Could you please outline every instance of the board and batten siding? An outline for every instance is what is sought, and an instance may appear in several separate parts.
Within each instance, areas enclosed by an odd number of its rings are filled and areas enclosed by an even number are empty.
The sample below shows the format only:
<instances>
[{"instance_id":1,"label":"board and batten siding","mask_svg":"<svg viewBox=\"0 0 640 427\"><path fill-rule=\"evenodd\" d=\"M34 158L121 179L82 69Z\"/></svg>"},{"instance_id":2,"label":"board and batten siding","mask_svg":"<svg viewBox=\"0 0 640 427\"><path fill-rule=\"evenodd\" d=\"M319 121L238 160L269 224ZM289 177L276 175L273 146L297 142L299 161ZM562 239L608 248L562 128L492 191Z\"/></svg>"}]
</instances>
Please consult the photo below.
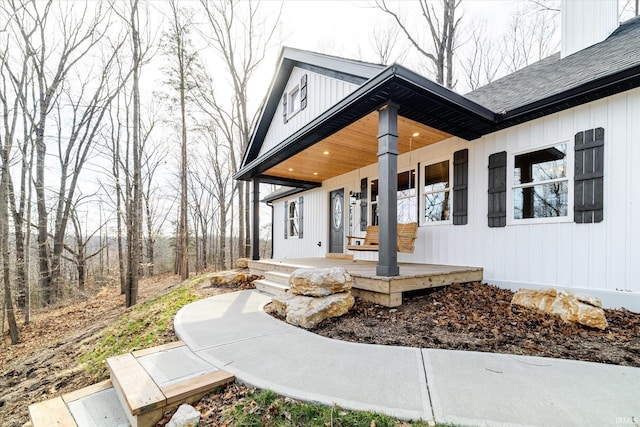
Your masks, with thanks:
<instances>
[{"instance_id":1,"label":"board and batten siding","mask_svg":"<svg viewBox=\"0 0 640 427\"><path fill-rule=\"evenodd\" d=\"M307 74L307 107L293 115L284 124L283 115L282 93L276 112L265 137L259 156L266 153L335 104L355 90L359 85L303 69L294 66L284 92L288 93L298 86L303 75Z\"/></svg>"},{"instance_id":2,"label":"board and batten siding","mask_svg":"<svg viewBox=\"0 0 640 427\"><path fill-rule=\"evenodd\" d=\"M551 115L491 134L470 142L455 137L398 157L398 170L403 171L420 164L422 177L425 166L453 156L455 151L467 148L469 152L468 224L460 225L433 223L419 226L414 254L398 253L398 262L407 262L462 265L483 267L485 282L509 288L554 286L589 292L603 299L604 305L640 311L640 163L640 88ZM570 179L570 188L573 187L573 161L574 137L576 133L598 127L605 128L604 157L604 219L601 223L579 224L573 222L573 198L570 190L569 218L540 223L513 220L512 191L514 154L562 142L568 143ZM301 242L283 242L282 202L275 203L275 257L323 256L327 253L326 240L328 233L327 203L329 190L344 187L346 201L349 189L359 190L361 178L377 179L376 164L326 181L321 188L302 193L305 197L305 237ZM490 228L487 221L488 156L501 151L507 151L507 226ZM353 252L355 259L377 260L376 252ZM360 209L356 205L353 221L359 225ZM364 235L356 226L353 234ZM315 245L320 239L323 243L321 249ZM316 214L317 221L310 218Z\"/></svg>"},{"instance_id":3,"label":"board and batten siding","mask_svg":"<svg viewBox=\"0 0 640 427\"><path fill-rule=\"evenodd\" d=\"M274 241L273 258L288 258L323 257L327 251L327 220L326 212L328 208L328 196L325 192L309 191L273 203L273 212L274 218L273 225ZM284 206L284 201L298 201L299 197L303 197L303 209L304 233L302 238L284 238L285 213ZM316 245L321 241L321 246Z\"/></svg>"}]
</instances>

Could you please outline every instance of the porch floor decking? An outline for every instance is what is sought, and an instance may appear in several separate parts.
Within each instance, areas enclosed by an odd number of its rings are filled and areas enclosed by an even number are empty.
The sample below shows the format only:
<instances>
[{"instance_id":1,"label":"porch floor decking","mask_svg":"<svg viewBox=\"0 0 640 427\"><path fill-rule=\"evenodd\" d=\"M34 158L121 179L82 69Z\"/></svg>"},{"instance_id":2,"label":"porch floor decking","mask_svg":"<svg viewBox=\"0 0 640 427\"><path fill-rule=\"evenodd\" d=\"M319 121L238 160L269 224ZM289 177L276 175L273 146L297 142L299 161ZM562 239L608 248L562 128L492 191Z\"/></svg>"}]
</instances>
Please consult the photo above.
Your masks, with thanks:
<instances>
[{"instance_id":1,"label":"porch floor decking","mask_svg":"<svg viewBox=\"0 0 640 427\"><path fill-rule=\"evenodd\" d=\"M463 283L481 281L483 276L483 269L478 267L409 263L399 263L400 275L392 277L376 276L376 261L354 260L316 257L314 258L296 258L270 259L255 261L249 261L249 268L253 274L262 275L266 272L273 272L290 273L297 269L304 268L317 268L342 267L352 276L353 282L352 293L356 296L385 306L392 307L401 305L403 292L449 285L455 283Z\"/></svg>"}]
</instances>

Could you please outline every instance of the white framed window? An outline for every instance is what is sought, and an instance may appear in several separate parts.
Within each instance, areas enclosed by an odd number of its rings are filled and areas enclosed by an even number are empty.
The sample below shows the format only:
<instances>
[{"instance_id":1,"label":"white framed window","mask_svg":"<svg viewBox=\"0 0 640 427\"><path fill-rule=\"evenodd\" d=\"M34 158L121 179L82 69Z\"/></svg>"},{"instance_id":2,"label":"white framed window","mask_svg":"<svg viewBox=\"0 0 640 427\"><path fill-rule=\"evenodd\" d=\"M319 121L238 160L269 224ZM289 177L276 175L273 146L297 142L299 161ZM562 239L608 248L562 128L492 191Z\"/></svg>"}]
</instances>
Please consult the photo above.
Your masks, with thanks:
<instances>
[{"instance_id":1,"label":"white framed window","mask_svg":"<svg viewBox=\"0 0 640 427\"><path fill-rule=\"evenodd\" d=\"M291 117L301 109L301 102L300 89L297 85L293 90L289 92L289 109L288 116Z\"/></svg>"},{"instance_id":2,"label":"white framed window","mask_svg":"<svg viewBox=\"0 0 640 427\"><path fill-rule=\"evenodd\" d=\"M451 189L452 177L451 158L427 165L424 168L423 188L422 199L423 207L422 224L443 223L447 223L451 222L452 193Z\"/></svg>"},{"instance_id":3,"label":"white framed window","mask_svg":"<svg viewBox=\"0 0 640 427\"><path fill-rule=\"evenodd\" d=\"M299 204L297 200L288 202L287 224L288 230L288 238L299 238L300 232L299 223L300 225L300 217Z\"/></svg>"},{"instance_id":4,"label":"white framed window","mask_svg":"<svg viewBox=\"0 0 640 427\"><path fill-rule=\"evenodd\" d=\"M571 154L572 150L569 141L563 141L554 144L512 154L509 159L510 163L509 167L511 178L511 194L509 198L510 213L508 213L509 223L514 224L529 222L545 222L572 221L573 212L570 203L573 191L572 178L573 159Z\"/></svg>"},{"instance_id":5,"label":"white framed window","mask_svg":"<svg viewBox=\"0 0 640 427\"><path fill-rule=\"evenodd\" d=\"M411 169L397 174L397 223L402 224L416 222L417 212L417 200L416 169ZM370 190L371 210L371 225L378 225L378 179L371 180Z\"/></svg>"}]
</instances>

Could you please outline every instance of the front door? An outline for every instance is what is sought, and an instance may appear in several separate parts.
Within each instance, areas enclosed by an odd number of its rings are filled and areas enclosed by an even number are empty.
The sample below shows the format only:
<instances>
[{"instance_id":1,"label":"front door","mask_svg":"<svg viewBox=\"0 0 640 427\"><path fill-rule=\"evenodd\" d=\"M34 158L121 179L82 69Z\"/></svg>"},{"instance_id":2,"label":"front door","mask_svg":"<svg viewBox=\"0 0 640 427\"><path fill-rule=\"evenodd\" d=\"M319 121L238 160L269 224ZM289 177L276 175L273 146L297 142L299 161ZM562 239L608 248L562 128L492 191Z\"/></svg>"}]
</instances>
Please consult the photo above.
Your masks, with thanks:
<instances>
[{"instance_id":1,"label":"front door","mask_svg":"<svg viewBox=\"0 0 640 427\"><path fill-rule=\"evenodd\" d=\"M344 247L343 248L344 236L344 189L341 189L330 192L330 210L329 214L330 222L330 236L329 253L343 253Z\"/></svg>"}]
</instances>

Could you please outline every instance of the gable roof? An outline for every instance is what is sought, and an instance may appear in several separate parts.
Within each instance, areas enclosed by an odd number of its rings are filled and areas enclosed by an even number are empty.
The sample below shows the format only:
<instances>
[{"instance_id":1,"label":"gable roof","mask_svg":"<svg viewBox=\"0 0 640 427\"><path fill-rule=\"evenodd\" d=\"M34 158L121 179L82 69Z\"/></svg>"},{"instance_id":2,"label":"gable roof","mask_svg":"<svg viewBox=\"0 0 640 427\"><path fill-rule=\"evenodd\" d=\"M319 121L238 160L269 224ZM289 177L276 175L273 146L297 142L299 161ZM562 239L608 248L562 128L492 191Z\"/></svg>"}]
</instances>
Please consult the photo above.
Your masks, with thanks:
<instances>
[{"instance_id":1,"label":"gable roof","mask_svg":"<svg viewBox=\"0 0 640 427\"><path fill-rule=\"evenodd\" d=\"M466 94L467 98L471 99L498 113L507 113L529 104L578 87L588 81L594 81L640 64L640 16L623 23L605 40L561 59L559 52Z\"/></svg>"},{"instance_id":2,"label":"gable roof","mask_svg":"<svg viewBox=\"0 0 640 427\"><path fill-rule=\"evenodd\" d=\"M308 51L287 47L283 47L280 52L275 74L270 86L247 149L244 155L242 164L246 163L248 159L253 159L258 155L262 141L266 135L272 119L276 111L290 75L294 67L298 67L353 83L360 84L370 79L381 71L385 66ZM260 141L259 145L254 143Z\"/></svg>"}]
</instances>

